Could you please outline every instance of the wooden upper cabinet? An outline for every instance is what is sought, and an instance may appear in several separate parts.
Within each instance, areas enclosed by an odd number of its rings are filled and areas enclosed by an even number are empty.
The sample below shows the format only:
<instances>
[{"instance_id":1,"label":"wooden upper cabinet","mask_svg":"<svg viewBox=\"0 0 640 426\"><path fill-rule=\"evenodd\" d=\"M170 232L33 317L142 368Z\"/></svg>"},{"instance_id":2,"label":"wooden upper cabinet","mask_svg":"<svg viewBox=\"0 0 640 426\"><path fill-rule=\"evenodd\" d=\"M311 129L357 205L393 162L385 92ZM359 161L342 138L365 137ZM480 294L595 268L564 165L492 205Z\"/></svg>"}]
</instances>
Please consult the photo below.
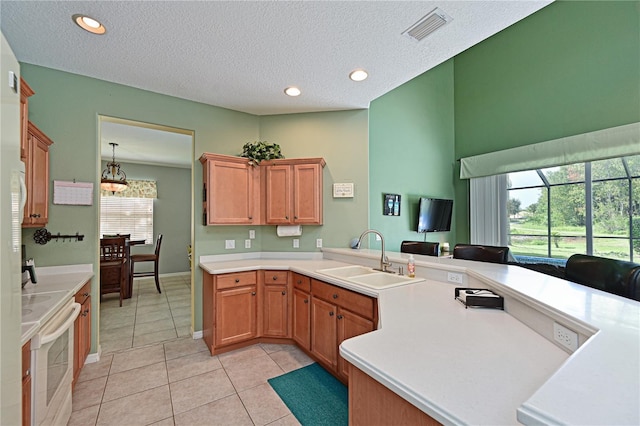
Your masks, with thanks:
<instances>
[{"instance_id":1,"label":"wooden upper cabinet","mask_svg":"<svg viewBox=\"0 0 640 426\"><path fill-rule=\"evenodd\" d=\"M46 225L48 221L49 189L49 146L54 143L39 129L32 123L28 121L27 132L27 154L25 160L25 178L27 190L27 201L25 206L22 227L42 227Z\"/></svg>"},{"instance_id":2,"label":"wooden upper cabinet","mask_svg":"<svg viewBox=\"0 0 640 426\"><path fill-rule=\"evenodd\" d=\"M258 167L250 164L247 158L206 153L201 156L200 160L203 165L203 225L255 224L260 224L259 198L260 192Z\"/></svg>"},{"instance_id":3,"label":"wooden upper cabinet","mask_svg":"<svg viewBox=\"0 0 640 426\"><path fill-rule=\"evenodd\" d=\"M20 128L21 134L20 153L20 157L23 162L26 159L27 153L28 112L28 98L35 93L27 83L21 78L20 81L21 106L20 111Z\"/></svg>"},{"instance_id":4,"label":"wooden upper cabinet","mask_svg":"<svg viewBox=\"0 0 640 426\"><path fill-rule=\"evenodd\" d=\"M265 223L278 225L283 224L311 224L318 225L322 224L323 216L322 200L323 196L323 168L326 163L322 158L310 158L306 159L287 159L266 161L260 164L263 169L264 190L262 195L264 210Z\"/></svg>"},{"instance_id":5,"label":"wooden upper cabinet","mask_svg":"<svg viewBox=\"0 0 640 426\"><path fill-rule=\"evenodd\" d=\"M323 169L326 163L323 158L283 159L264 161L258 166L250 164L247 158L205 153L200 158L203 168L203 225L210 225L259 225L264 224L275 225L302 224L321 225L323 221Z\"/></svg>"}]
</instances>

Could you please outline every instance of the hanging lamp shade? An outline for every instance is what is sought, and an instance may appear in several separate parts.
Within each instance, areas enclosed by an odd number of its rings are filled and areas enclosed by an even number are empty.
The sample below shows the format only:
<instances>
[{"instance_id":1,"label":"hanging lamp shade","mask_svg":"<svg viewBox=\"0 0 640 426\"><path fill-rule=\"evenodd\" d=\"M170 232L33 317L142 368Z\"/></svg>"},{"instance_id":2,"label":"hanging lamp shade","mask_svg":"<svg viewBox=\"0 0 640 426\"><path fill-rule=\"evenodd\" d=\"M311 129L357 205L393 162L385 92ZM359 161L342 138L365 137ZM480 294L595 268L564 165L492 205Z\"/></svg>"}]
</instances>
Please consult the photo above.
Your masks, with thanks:
<instances>
[{"instance_id":1,"label":"hanging lamp shade","mask_svg":"<svg viewBox=\"0 0 640 426\"><path fill-rule=\"evenodd\" d=\"M115 162L115 147L119 144L115 143L109 143L112 147L113 152L112 161L106 164L106 168L102 171L101 184L101 189L112 192L113 194L127 189L128 185L125 172L120 168L120 164Z\"/></svg>"}]
</instances>

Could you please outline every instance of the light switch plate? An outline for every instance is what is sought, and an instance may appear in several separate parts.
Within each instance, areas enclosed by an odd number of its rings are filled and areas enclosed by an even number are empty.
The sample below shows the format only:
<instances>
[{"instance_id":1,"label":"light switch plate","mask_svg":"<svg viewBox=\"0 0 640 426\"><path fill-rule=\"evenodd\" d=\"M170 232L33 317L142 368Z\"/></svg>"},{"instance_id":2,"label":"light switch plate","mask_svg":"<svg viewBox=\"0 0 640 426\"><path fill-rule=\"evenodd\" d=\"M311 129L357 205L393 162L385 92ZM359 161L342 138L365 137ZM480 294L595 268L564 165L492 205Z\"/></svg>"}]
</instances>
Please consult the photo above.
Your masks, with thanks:
<instances>
[{"instance_id":1,"label":"light switch plate","mask_svg":"<svg viewBox=\"0 0 640 426\"><path fill-rule=\"evenodd\" d=\"M225 240L225 249L235 249L235 240Z\"/></svg>"},{"instance_id":2,"label":"light switch plate","mask_svg":"<svg viewBox=\"0 0 640 426\"><path fill-rule=\"evenodd\" d=\"M251 229L250 231L249 229L249 238L251 239L255 239L255 230Z\"/></svg>"}]
</instances>

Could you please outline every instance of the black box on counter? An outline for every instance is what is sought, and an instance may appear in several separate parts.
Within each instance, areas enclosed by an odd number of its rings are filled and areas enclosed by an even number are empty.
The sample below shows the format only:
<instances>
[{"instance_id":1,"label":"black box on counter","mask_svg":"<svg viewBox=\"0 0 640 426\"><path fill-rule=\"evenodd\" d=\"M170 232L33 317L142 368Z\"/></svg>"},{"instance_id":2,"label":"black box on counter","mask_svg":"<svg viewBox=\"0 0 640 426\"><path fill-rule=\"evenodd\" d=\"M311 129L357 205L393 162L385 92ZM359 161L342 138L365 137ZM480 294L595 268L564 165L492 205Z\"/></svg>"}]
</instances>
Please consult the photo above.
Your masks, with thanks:
<instances>
[{"instance_id":1,"label":"black box on counter","mask_svg":"<svg viewBox=\"0 0 640 426\"><path fill-rule=\"evenodd\" d=\"M504 310L504 298L498 295L489 289L477 288L463 288L457 287L455 290L455 299L459 301L467 308L471 307L474 308L491 308Z\"/></svg>"}]
</instances>

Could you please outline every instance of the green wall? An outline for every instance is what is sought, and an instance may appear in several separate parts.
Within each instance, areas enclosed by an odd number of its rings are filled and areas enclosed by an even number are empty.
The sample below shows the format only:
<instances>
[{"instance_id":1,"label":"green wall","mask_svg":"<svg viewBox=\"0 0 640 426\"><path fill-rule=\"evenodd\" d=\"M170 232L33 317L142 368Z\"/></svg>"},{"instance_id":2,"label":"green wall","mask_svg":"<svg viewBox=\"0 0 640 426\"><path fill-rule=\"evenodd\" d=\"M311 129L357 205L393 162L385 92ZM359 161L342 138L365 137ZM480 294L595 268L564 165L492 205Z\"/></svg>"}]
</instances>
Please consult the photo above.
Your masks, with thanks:
<instances>
[{"instance_id":1,"label":"green wall","mask_svg":"<svg viewBox=\"0 0 640 426\"><path fill-rule=\"evenodd\" d=\"M420 196L428 196L440 198L454 198L454 149L453 60L450 60L373 101L370 106L370 127L369 150L370 184L369 217L370 227L378 230L384 235L387 251L399 251L402 240L445 242L455 242L455 227L449 232L418 234L416 230L418 203ZM383 215L383 198L385 193L401 194L400 217ZM371 239L371 248L378 248L380 244Z\"/></svg>"},{"instance_id":2,"label":"green wall","mask_svg":"<svg viewBox=\"0 0 640 426\"><path fill-rule=\"evenodd\" d=\"M532 15L455 57L455 156L459 158L520 146L640 121L640 1L613 1L581 2L557 1ZM468 181L456 181L456 222L459 241L468 240Z\"/></svg>"},{"instance_id":3,"label":"green wall","mask_svg":"<svg viewBox=\"0 0 640 426\"><path fill-rule=\"evenodd\" d=\"M134 246L130 249L132 254L147 253L153 253L155 246L155 239L159 233L163 234L163 238L160 255L159 274L189 272L189 263L186 248L191 242L191 169L129 163L120 161L121 166L127 175L127 179L136 180L156 180L159 195L154 201L153 222L154 239L149 246ZM144 262L136 265L136 272L153 271L153 264L149 262ZM106 168L106 162L102 161L102 168Z\"/></svg>"},{"instance_id":4,"label":"green wall","mask_svg":"<svg viewBox=\"0 0 640 426\"><path fill-rule=\"evenodd\" d=\"M195 131L194 150L196 159L193 169L194 182L201 182L202 168L197 159L202 152L215 152L225 154L237 154L245 141L258 139L259 121L256 116L158 94L108 82L22 63L22 75L36 93L29 99L29 118L54 141L50 154L50 180L76 180L82 182L93 182L97 186L101 170L98 146L98 131L99 115L103 115ZM23 231L23 239L29 256L33 256L39 266L91 263L97 276L99 230L98 191L94 191L94 206L62 206L50 204L48 229L52 232L71 233L79 232L86 235L84 242L50 242L42 247L32 242L33 230ZM202 209L198 183L192 209L194 220L194 259L210 252L200 250L198 246L220 245L218 232L206 232L200 221ZM194 268L194 292L195 330L201 330L201 274L199 268ZM92 352L96 352L99 309L93 309ZM98 307L99 285L94 283L92 290L94 308Z\"/></svg>"}]
</instances>

